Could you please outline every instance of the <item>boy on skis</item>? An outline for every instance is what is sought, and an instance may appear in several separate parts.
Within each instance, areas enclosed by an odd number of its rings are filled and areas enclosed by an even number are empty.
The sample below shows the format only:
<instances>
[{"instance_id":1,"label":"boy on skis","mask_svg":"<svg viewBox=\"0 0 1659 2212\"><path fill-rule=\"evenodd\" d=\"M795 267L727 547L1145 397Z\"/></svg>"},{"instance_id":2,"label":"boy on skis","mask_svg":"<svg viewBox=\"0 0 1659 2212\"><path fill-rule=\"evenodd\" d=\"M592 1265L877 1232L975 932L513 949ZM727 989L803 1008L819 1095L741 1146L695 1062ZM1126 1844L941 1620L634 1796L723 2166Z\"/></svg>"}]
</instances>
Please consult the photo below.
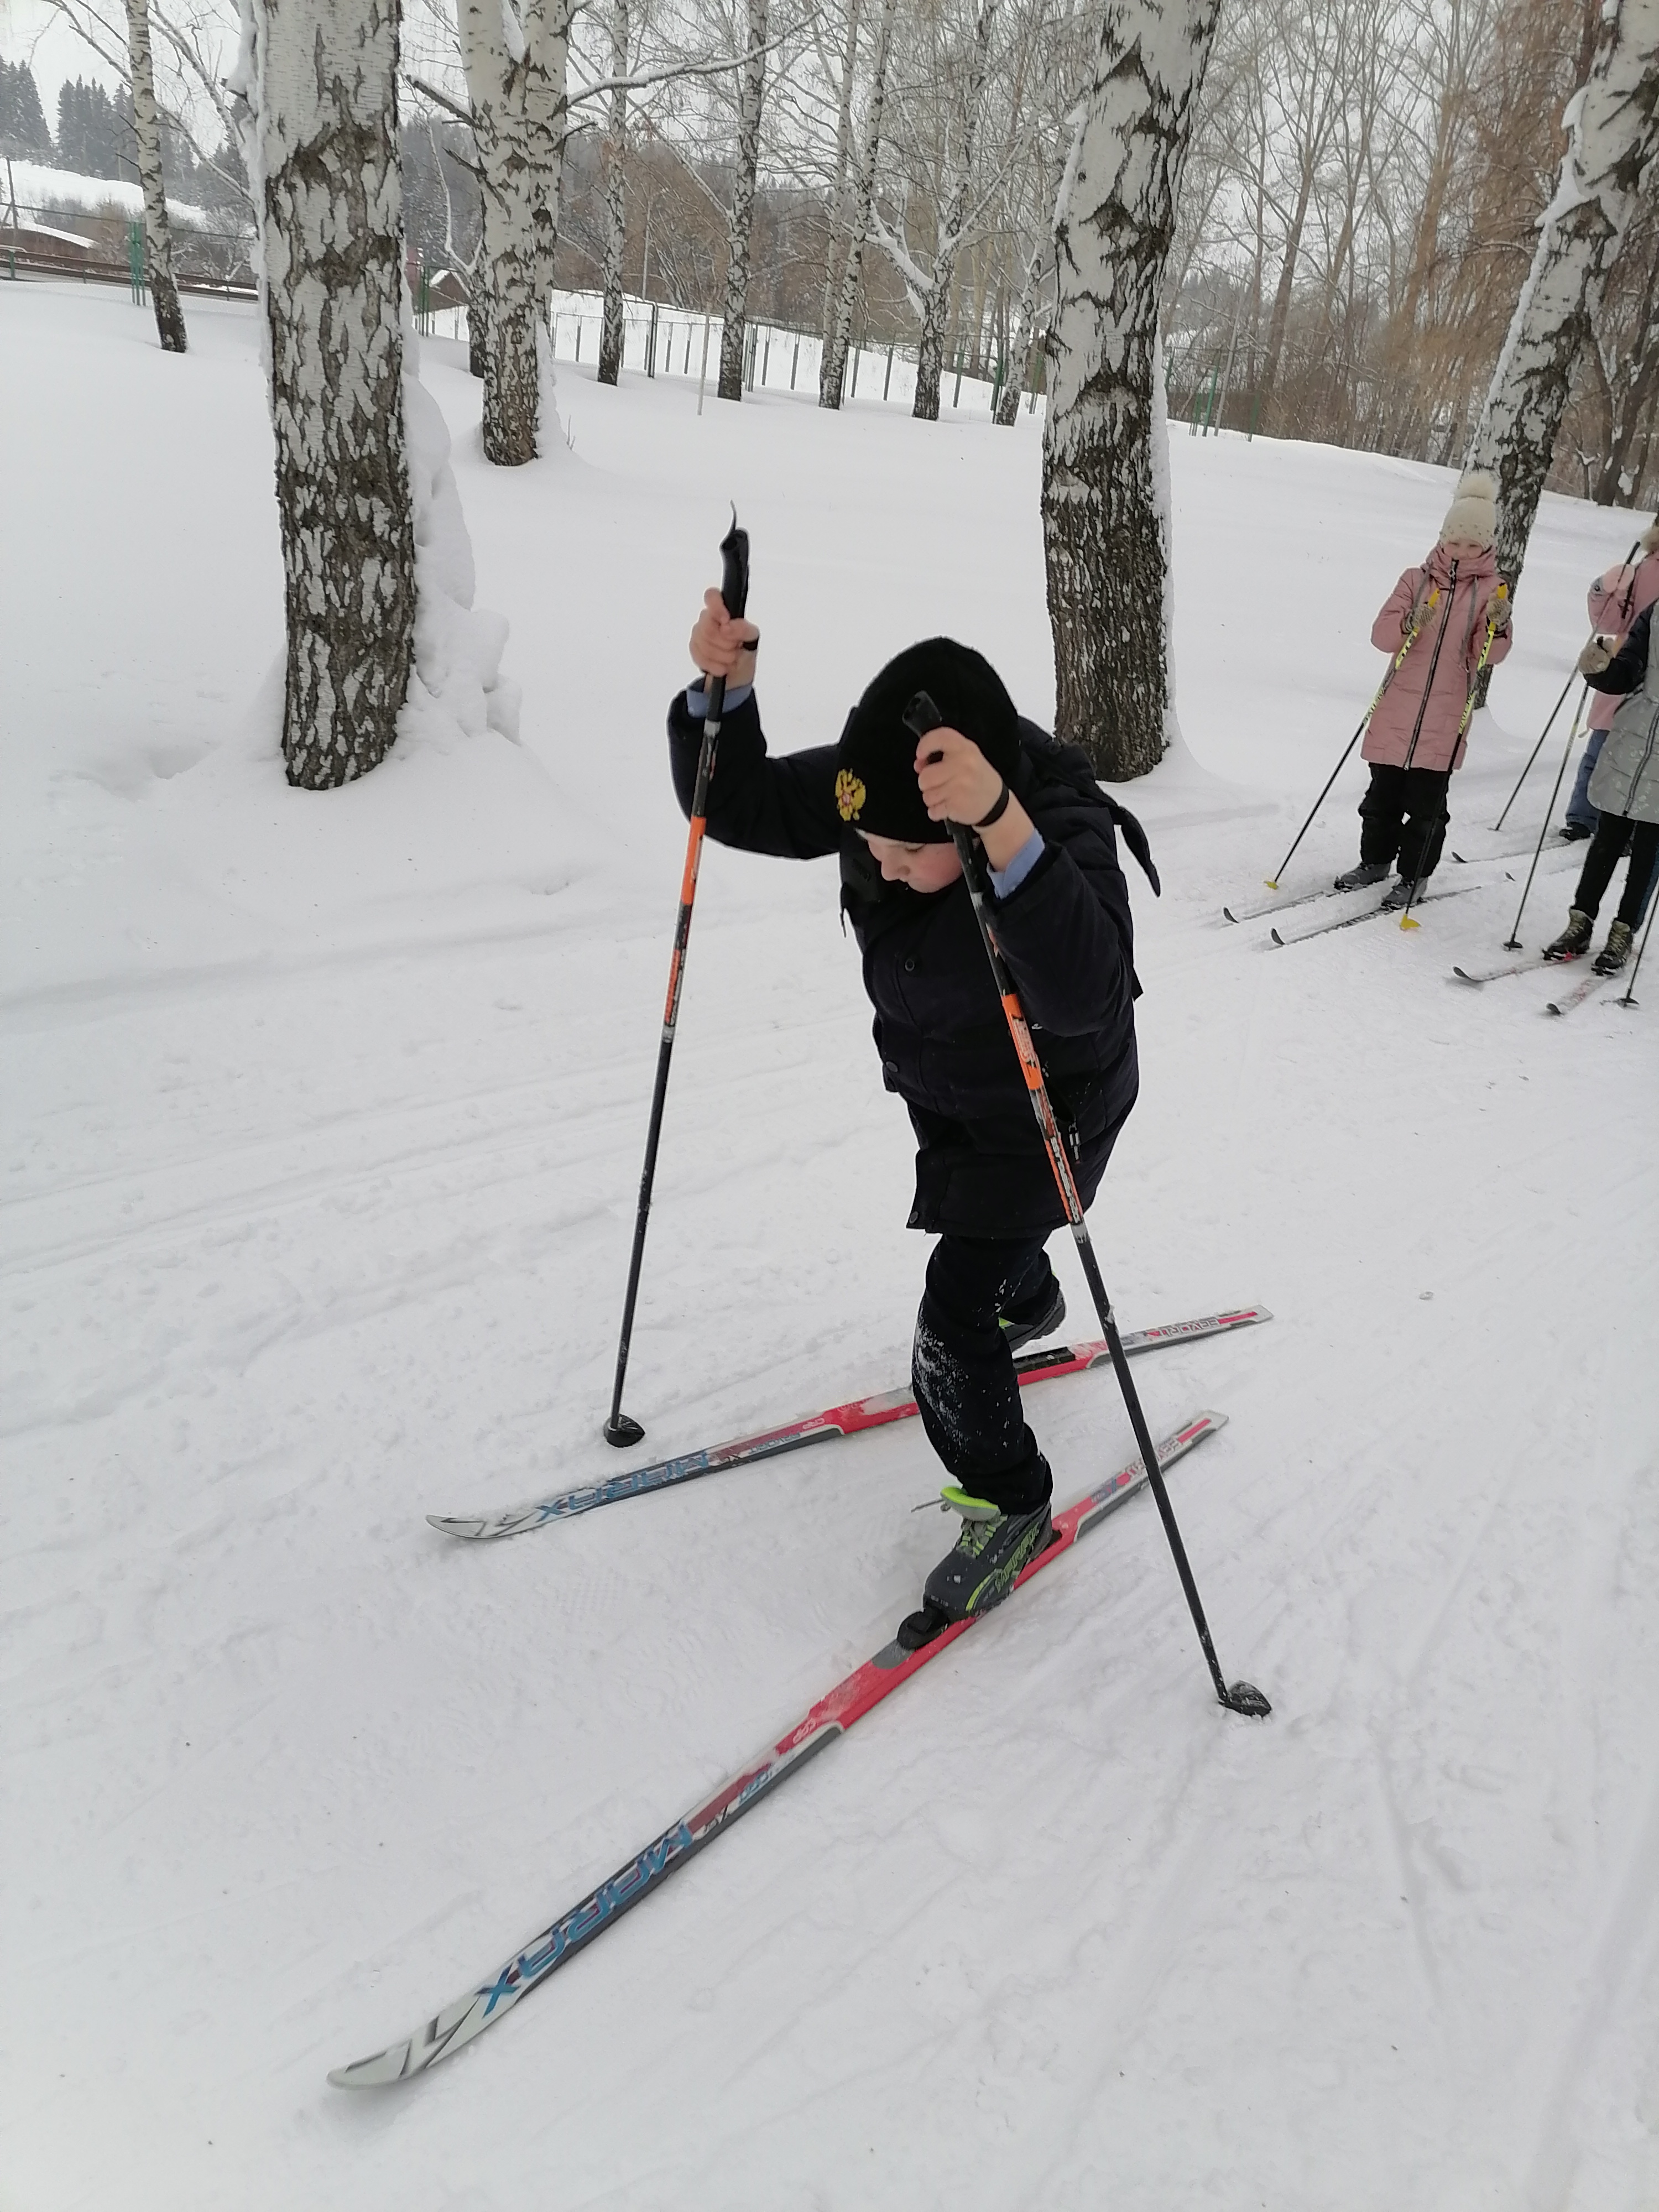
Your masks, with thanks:
<instances>
[{"instance_id":1,"label":"boy on skis","mask_svg":"<svg viewBox=\"0 0 1659 2212\"><path fill-rule=\"evenodd\" d=\"M1602 950L1593 963L1595 972L1607 976L1620 973L1629 957L1632 938L1659 856L1659 669L1654 652L1654 609L1650 605L1638 617L1616 652L1598 637L1586 646L1577 665L1594 690L1622 699L1608 729L1589 787L1590 803L1599 812L1598 826L1589 848L1565 931L1544 951L1547 960L1568 960L1587 951L1599 906L1628 837L1630 855L1622 899Z\"/></svg>"},{"instance_id":2,"label":"boy on skis","mask_svg":"<svg viewBox=\"0 0 1659 2212\"><path fill-rule=\"evenodd\" d=\"M1480 471L1463 477L1441 526L1438 543L1425 562L1404 572L1373 625L1372 642L1392 655L1411 641L1370 717L1361 755L1370 765L1370 785L1358 808L1363 827L1358 866L1335 879L1338 890L1357 889L1382 882L1397 866L1397 878L1382 902L1385 909L1403 906L1437 866L1449 819L1448 796L1450 775L1463 763L1468 706L1482 659L1494 665L1507 655L1511 642L1508 598L1502 594L1493 548L1496 532L1495 488L1490 476Z\"/></svg>"},{"instance_id":3,"label":"boy on skis","mask_svg":"<svg viewBox=\"0 0 1659 2212\"><path fill-rule=\"evenodd\" d=\"M878 673L848 716L838 743L770 756L752 690L757 632L708 592L690 640L701 680L672 702L668 729L675 790L689 814L711 678L728 685L706 820L712 838L749 851L799 860L839 856L842 905L861 954L884 1084L905 1101L918 1146L911 1226L937 1235L913 1340L913 1386L927 1436L951 1479L942 1498L963 1520L957 1544L927 1578L923 1607L899 1632L908 1644L998 1603L1050 1537L1051 1474L1023 1412L1012 1353L1018 1345L1059 1327L1066 1305L1043 1247L1066 1217L1030 1106L947 823L973 825L989 873L999 942L1026 1009L1085 1205L1091 1200L1137 1091L1132 915L1115 847L1115 823L1157 889L1140 825L1102 793L1085 758L1020 718L994 670L979 653L945 638L911 647ZM936 702L945 723L919 743L902 717L922 690Z\"/></svg>"}]
</instances>

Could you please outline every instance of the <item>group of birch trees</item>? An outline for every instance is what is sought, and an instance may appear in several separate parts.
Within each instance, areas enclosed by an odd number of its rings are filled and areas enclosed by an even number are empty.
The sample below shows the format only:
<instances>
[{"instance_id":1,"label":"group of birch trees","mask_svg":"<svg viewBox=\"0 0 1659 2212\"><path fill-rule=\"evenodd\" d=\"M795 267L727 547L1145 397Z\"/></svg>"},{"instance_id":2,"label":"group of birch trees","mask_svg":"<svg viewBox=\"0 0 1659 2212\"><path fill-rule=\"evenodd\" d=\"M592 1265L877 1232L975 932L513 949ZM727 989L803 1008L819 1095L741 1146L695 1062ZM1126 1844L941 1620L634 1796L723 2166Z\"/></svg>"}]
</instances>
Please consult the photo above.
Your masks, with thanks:
<instances>
[{"instance_id":1,"label":"group of birch trees","mask_svg":"<svg viewBox=\"0 0 1659 2212\"><path fill-rule=\"evenodd\" d=\"M769 190L817 210L806 250L823 338L820 404L838 407L856 318L878 297L909 318L918 358L915 414L936 417L947 352L996 353L1002 406L1038 365L1047 392L1041 497L1060 732L1117 778L1153 767L1168 743L1170 522L1163 441L1170 349L1194 344L1196 300L1229 316L1227 384L1243 351L1254 420L1315 362L1365 400L1378 442L1479 460L1499 477L1504 565L1516 579L1538 498L1585 365L1616 426L1620 494L1639 485L1654 413L1656 274L1649 268L1659 131L1659 0L1583 0L1569 61L1557 7L1528 0L1500 19L1492 0L701 0L668 17L662 0L428 1L413 39L396 0L243 0L241 53L226 83L260 234L289 623L284 749L292 781L327 786L371 768L391 744L414 652L416 568L404 424L404 252L398 109L417 102L460 138L446 153L480 204L469 266L487 459L509 467L532 459L546 435L547 322L573 140L591 133L603 182L604 377L617 375L631 173L682 175L717 222L724 252L704 264L721 323L719 392L740 400L757 204ZM125 0L135 116L144 137L147 10L164 0ZM1504 208L1508 270L1468 246L1483 208ZM653 204L658 273L674 270L675 200ZM1506 298L1498 330L1469 305L1484 284ZM1610 337L1610 313L1640 301L1631 342Z\"/></svg>"}]
</instances>

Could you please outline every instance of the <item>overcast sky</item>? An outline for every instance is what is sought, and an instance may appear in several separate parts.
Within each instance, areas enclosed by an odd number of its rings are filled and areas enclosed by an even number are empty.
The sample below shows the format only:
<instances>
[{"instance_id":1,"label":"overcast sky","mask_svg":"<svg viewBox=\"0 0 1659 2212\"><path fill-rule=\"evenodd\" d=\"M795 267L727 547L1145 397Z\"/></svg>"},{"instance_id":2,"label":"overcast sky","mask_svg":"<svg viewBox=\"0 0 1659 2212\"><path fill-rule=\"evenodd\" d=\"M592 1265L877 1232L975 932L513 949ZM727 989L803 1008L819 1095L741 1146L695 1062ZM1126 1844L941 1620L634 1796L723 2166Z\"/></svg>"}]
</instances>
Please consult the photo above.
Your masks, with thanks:
<instances>
[{"instance_id":1,"label":"overcast sky","mask_svg":"<svg viewBox=\"0 0 1659 2212\"><path fill-rule=\"evenodd\" d=\"M78 76L98 80L113 88L118 80L92 51L68 28L56 9L43 0L0 0L0 55L10 63L30 62L47 122L55 133L59 86L65 80Z\"/></svg>"}]
</instances>

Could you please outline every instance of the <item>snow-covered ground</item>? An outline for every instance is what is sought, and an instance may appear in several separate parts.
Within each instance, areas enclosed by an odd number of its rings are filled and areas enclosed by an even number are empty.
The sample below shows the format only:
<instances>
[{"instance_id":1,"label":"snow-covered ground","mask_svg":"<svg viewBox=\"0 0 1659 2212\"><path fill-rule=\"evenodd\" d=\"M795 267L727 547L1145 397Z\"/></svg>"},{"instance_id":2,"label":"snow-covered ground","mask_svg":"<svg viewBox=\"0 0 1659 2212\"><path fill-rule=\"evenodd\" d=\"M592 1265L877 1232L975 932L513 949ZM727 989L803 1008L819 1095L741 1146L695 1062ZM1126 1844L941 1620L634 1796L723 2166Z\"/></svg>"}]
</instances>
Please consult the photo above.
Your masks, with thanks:
<instances>
[{"instance_id":1,"label":"snow-covered ground","mask_svg":"<svg viewBox=\"0 0 1659 2212\"><path fill-rule=\"evenodd\" d=\"M752 534L765 714L778 743L822 740L884 654L940 628L982 643L1039 717L1052 697L1036 510L1037 431L768 396L696 415L695 384L560 374L571 449L520 472L489 471L459 349L429 343L423 373L450 421L483 605L507 614L523 737L415 741L342 794L288 792L273 755L281 598L270 447L251 311L193 300L182 361L118 292L0 285L5 1118L3 2179L6 2212L507 2212L507 2208L1073 2207L1127 2212L1638 2212L1659 2202L1659 1360L1658 972L1556 1023L1537 976L1467 992L1448 971L1498 953L1517 883L1282 951L1218 917L1277 861L1378 678L1369 622L1443 508L1443 472L1311 447L1175 436L1180 704L1188 748L1127 796L1150 823L1166 896L1138 895L1144 1091L1093 1216L1108 1281L1130 1324L1263 1300L1272 1324L1139 1364L1155 1425L1212 1405L1232 1419L1170 1481L1224 1664L1274 1699L1262 1725L1215 1707L1152 1507L1140 1499L465 2053L399 2091L343 2096L325 2073L415 2027L775 1735L889 1632L943 1541L914 1424L475 1551L423 1521L618 1468L597 1434L608 1389L683 842L660 726L732 497ZM903 1230L910 1158L902 1112L881 1090L832 875L712 850L705 860L629 1393L653 1456L902 1380L925 1246ZM1635 534L1629 516L1549 499L1520 589L1516 645L1454 793L1454 846L1477 855L1579 642L1588 578ZM1109 1374L1049 1385L1034 1412L1065 1498L1133 1455ZM1352 766L1286 883L1310 884L1355 853ZM1576 855L1547 854L1526 939L1559 927ZM1054 1242L1077 1333L1093 1334L1074 1255ZM1510 826L1537 826L1544 767Z\"/></svg>"}]
</instances>

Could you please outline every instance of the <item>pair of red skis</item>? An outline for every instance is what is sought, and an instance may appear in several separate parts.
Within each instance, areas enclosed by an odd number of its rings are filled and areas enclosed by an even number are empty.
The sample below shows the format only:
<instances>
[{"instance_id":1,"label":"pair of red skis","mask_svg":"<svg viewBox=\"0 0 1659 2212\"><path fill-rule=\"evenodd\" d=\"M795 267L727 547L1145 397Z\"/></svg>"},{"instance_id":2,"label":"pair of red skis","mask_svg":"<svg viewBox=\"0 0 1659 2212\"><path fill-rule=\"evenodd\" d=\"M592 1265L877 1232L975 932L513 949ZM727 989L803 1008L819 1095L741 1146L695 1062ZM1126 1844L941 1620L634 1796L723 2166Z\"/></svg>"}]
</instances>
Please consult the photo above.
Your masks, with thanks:
<instances>
[{"instance_id":1,"label":"pair of red skis","mask_svg":"<svg viewBox=\"0 0 1659 2212\"><path fill-rule=\"evenodd\" d=\"M699 1806L685 1814L580 1901L537 1933L491 1974L406 2037L374 2056L333 2070L329 2080L340 2087L374 2087L410 2078L474 2039L654 1887L975 1625L972 1620L954 1624L914 1653L891 1641L815 1703L800 1720ZM478 1517L429 1516L436 1528L475 1540L517 1534L622 1499L910 1417L917 1408L909 1393L896 1389L822 1412L779 1428L634 1470L600 1484L558 1492L529 1505ZM1095 1528L1147 1481L1147 1469L1138 1458L1054 1516L1053 1540L1018 1577L1018 1589ZM1271 1318L1264 1307L1244 1307L1197 1320L1130 1333L1121 1340L1124 1352L1139 1352L1234 1330ZM1023 1387L1085 1370L1109 1360L1109 1347L1103 1340L1027 1353L1016 1362ZM1193 1416L1157 1445L1158 1465L1165 1469L1224 1425L1225 1415L1206 1411Z\"/></svg>"}]
</instances>

